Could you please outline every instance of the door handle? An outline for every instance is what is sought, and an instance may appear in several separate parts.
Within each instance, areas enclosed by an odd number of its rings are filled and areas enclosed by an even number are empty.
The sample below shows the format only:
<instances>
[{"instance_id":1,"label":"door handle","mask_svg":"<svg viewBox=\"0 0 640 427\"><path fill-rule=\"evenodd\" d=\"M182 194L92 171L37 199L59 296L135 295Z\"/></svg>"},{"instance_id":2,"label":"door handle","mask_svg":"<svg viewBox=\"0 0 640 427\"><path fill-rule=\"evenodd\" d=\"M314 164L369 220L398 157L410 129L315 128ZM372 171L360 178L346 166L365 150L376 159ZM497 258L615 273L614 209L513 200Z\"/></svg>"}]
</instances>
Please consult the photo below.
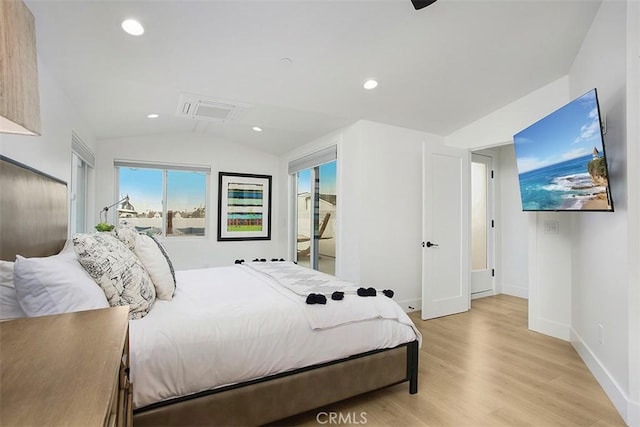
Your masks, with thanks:
<instances>
[{"instance_id":1,"label":"door handle","mask_svg":"<svg viewBox=\"0 0 640 427\"><path fill-rule=\"evenodd\" d=\"M429 241L425 242L427 243L423 242L422 241L422 246L425 247L425 246L429 248L435 246L439 246L439 244L436 244Z\"/></svg>"}]
</instances>

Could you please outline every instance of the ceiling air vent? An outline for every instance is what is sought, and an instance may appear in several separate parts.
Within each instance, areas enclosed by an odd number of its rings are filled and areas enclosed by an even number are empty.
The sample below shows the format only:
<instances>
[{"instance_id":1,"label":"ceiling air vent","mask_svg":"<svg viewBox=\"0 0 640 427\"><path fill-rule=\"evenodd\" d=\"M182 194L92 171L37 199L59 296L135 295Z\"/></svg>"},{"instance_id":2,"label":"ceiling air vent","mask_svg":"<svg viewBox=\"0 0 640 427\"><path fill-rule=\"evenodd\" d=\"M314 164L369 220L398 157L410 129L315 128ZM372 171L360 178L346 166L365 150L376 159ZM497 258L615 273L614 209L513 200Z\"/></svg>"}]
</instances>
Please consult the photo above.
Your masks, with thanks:
<instances>
[{"instance_id":1,"label":"ceiling air vent","mask_svg":"<svg viewBox=\"0 0 640 427\"><path fill-rule=\"evenodd\" d=\"M187 118L218 122L226 122L238 119L248 106L235 103L231 103L208 99L200 96L194 95L182 94L180 100L177 113L178 116Z\"/></svg>"}]
</instances>

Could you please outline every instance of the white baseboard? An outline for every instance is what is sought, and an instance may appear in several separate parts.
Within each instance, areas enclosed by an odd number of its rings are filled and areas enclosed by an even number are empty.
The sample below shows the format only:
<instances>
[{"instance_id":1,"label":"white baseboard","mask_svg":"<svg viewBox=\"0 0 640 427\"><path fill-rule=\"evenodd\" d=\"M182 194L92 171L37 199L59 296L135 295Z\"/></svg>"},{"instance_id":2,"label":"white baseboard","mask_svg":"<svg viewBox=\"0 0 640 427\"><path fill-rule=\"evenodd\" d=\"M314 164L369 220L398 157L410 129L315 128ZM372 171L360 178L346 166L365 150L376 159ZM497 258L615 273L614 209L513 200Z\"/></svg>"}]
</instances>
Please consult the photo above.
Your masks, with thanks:
<instances>
[{"instance_id":1,"label":"white baseboard","mask_svg":"<svg viewBox=\"0 0 640 427\"><path fill-rule=\"evenodd\" d=\"M534 331L560 339L566 341L570 341L570 326L563 324L553 321L541 318L536 318L532 319L530 316L529 321L529 329Z\"/></svg>"},{"instance_id":2,"label":"white baseboard","mask_svg":"<svg viewBox=\"0 0 640 427\"><path fill-rule=\"evenodd\" d=\"M521 298L528 299L529 297L529 291L527 287L513 286L505 284L503 284L502 287L502 291L501 293Z\"/></svg>"},{"instance_id":3,"label":"white baseboard","mask_svg":"<svg viewBox=\"0 0 640 427\"><path fill-rule=\"evenodd\" d=\"M570 332L571 336L570 342L601 386L627 425L634 426L640 425L640 407L637 402L632 402L612 376L572 327Z\"/></svg>"},{"instance_id":4,"label":"white baseboard","mask_svg":"<svg viewBox=\"0 0 640 427\"><path fill-rule=\"evenodd\" d=\"M640 402L628 401L628 414L626 422L629 426L640 426Z\"/></svg>"},{"instance_id":5,"label":"white baseboard","mask_svg":"<svg viewBox=\"0 0 640 427\"><path fill-rule=\"evenodd\" d=\"M473 293L471 295L471 300L487 297L496 295L495 291L492 289L490 290L481 292Z\"/></svg>"},{"instance_id":6,"label":"white baseboard","mask_svg":"<svg viewBox=\"0 0 640 427\"><path fill-rule=\"evenodd\" d=\"M416 299L412 300L398 301L398 304L402 307L404 311L408 313L409 312L418 311L422 309L421 299Z\"/></svg>"}]
</instances>

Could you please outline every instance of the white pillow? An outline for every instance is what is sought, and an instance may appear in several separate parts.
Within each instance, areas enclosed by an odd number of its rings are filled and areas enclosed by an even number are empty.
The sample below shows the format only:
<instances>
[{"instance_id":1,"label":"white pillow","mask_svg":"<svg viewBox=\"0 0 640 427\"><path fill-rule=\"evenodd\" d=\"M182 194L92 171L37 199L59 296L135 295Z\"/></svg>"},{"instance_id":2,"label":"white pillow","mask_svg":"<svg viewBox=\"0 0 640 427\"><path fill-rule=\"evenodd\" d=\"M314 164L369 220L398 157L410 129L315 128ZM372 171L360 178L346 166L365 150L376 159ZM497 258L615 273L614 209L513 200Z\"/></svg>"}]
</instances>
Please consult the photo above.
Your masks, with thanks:
<instances>
[{"instance_id":1,"label":"white pillow","mask_svg":"<svg viewBox=\"0 0 640 427\"><path fill-rule=\"evenodd\" d=\"M0 319L4 320L25 317L26 315L20 306L16 294L16 290L14 286L13 280L14 262L0 260Z\"/></svg>"},{"instance_id":2,"label":"white pillow","mask_svg":"<svg viewBox=\"0 0 640 427\"><path fill-rule=\"evenodd\" d=\"M115 237L106 233L96 233L92 234L77 234L73 236L74 249L79 261L92 278L103 290L111 307L129 305L129 319L138 319L144 317L150 310L156 297L155 288L147 272L134 253Z\"/></svg>"},{"instance_id":3,"label":"white pillow","mask_svg":"<svg viewBox=\"0 0 640 427\"><path fill-rule=\"evenodd\" d=\"M172 265L166 253L158 241L147 235L137 233L134 249L135 254L140 260L148 272L155 287L157 298L165 300L171 300L175 291L176 284Z\"/></svg>"},{"instance_id":4,"label":"white pillow","mask_svg":"<svg viewBox=\"0 0 640 427\"><path fill-rule=\"evenodd\" d=\"M74 252L66 251L57 255L40 258L25 258L18 255L14 268L14 283L18 300L22 309L30 317L110 307L104 294L78 262Z\"/></svg>"}]
</instances>

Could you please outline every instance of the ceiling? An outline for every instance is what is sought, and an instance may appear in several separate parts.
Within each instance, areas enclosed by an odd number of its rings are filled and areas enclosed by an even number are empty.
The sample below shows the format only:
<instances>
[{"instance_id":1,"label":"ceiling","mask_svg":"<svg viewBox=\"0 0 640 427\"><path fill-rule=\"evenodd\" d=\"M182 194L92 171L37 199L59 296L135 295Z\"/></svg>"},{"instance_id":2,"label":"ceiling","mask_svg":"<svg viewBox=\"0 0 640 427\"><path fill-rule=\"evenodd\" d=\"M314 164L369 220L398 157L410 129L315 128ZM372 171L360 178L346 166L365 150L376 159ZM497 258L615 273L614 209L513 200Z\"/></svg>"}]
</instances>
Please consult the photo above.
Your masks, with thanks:
<instances>
[{"instance_id":1,"label":"ceiling","mask_svg":"<svg viewBox=\"0 0 640 427\"><path fill-rule=\"evenodd\" d=\"M257 0L191 0L85 1L25 0L36 18L38 53L42 65L55 78L82 113L97 139L179 132L202 132L278 155L360 119L365 119L424 131L444 136L540 87L567 74L601 0L441 0L417 12L409 0ZM224 123L181 118L176 113L182 92L249 106L237 119ZM124 18L137 18L146 30L139 38L124 33L120 26ZM380 85L370 92L362 88L362 81L374 77ZM149 112L161 115L156 119L147 119ZM251 126L263 127L263 132L253 132Z\"/></svg>"}]
</instances>

